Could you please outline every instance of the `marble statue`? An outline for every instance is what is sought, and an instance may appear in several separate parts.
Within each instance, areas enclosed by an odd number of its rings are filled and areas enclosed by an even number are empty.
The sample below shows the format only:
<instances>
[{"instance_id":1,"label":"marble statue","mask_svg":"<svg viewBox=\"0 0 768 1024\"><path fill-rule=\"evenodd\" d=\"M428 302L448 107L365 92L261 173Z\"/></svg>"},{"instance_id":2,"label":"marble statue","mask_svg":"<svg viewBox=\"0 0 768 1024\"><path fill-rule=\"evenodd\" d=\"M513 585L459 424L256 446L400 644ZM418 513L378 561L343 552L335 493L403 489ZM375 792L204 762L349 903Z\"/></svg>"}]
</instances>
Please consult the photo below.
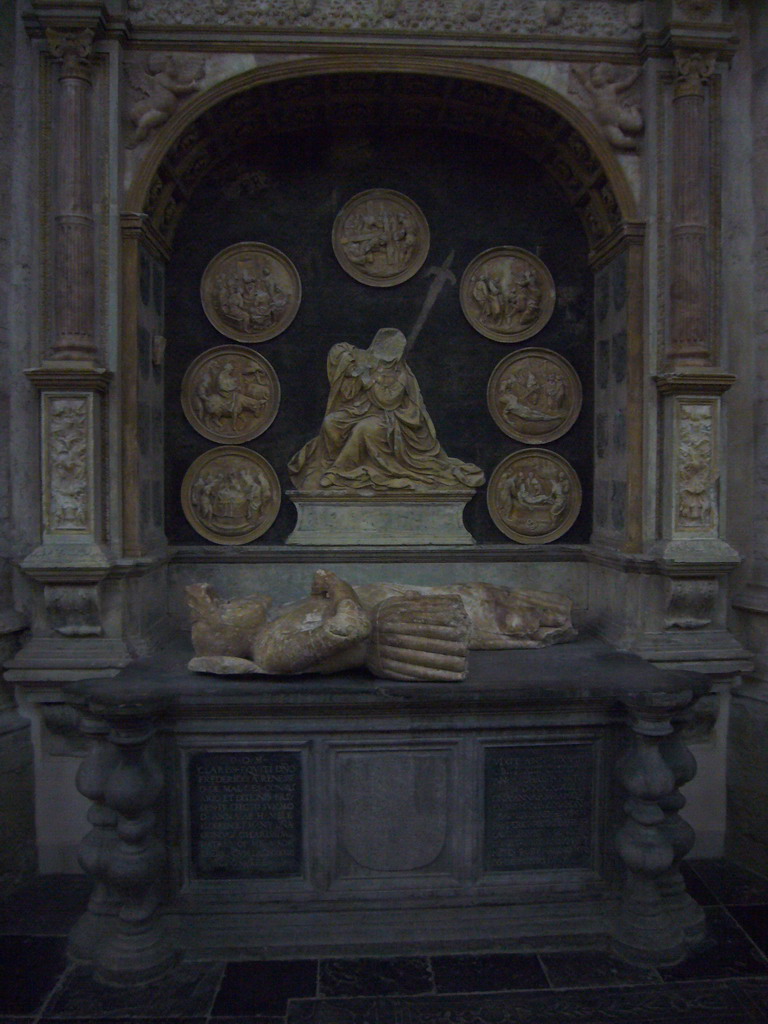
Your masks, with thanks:
<instances>
[{"instance_id":1,"label":"marble statue","mask_svg":"<svg viewBox=\"0 0 768 1024\"><path fill-rule=\"evenodd\" d=\"M448 456L441 447L415 377L405 361L406 337L395 328L384 328L378 331L368 349L363 351L347 343L336 344L330 350L327 367L330 392L320 433L303 447L287 465L293 482L299 493L314 493L371 490L378 493L415 492L429 493L475 489L484 483L484 474L478 467Z\"/></svg>"},{"instance_id":2,"label":"marble statue","mask_svg":"<svg viewBox=\"0 0 768 1024\"><path fill-rule=\"evenodd\" d=\"M309 597L270 612L270 598L260 595L233 601L220 600L208 583L187 586L195 655L189 663L191 671L224 675L326 673L365 667L379 677L407 680L454 680L466 677L468 652L472 649L536 648L573 639L576 635L571 623L571 602L566 598L534 590L513 590L481 582L425 587L386 583L352 586L326 569L315 572Z\"/></svg>"}]
</instances>

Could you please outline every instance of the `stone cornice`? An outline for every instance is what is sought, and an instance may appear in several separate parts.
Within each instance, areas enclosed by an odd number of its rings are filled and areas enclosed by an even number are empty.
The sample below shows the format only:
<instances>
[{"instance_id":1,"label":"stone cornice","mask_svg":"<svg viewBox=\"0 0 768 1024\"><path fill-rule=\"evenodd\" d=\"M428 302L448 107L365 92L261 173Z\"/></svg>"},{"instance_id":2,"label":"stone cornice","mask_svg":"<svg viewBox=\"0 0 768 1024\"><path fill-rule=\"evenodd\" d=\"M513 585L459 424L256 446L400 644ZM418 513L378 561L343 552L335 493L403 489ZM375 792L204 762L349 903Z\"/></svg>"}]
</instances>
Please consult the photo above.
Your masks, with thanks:
<instances>
[{"instance_id":1,"label":"stone cornice","mask_svg":"<svg viewBox=\"0 0 768 1024\"><path fill-rule=\"evenodd\" d=\"M153 255L165 261L169 261L171 254L171 248L146 214L140 213L123 213L120 220L123 237L137 238L149 248Z\"/></svg>"},{"instance_id":2,"label":"stone cornice","mask_svg":"<svg viewBox=\"0 0 768 1024\"><path fill-rule=\"evenodd\" d=\"M40 390L94 391L103 393L107 391L113 375L109 371L86 362L66 361L49 361L38 367L24 371L32 384Z\"/></svg>"},{"instance_id":3,"label":"stone cornice","mask_svg":"<svg viewBox=\"0 0 768 1024\"><path fill-rule=\"evenodd\" d=\"M723 394L730 389L737 379L735 375L715 367L690 367L667 372L655 375L653 379L660 394L665 395L687 395L718 396Z\"/></svg>"},{"instance_id":4,"label":"stone cornice","mask_svg":"<svg viewBox=\"0 0 768 1024\"><path fill-rule=\"evenodd\" d=\"M70 0L66 2L48 2L48 0L32 0L31 10L24 12L23 20L30 38L44 38L48 29L71 32L92 31L96 37L125 33L125 22L123 18L113 16L104 4L93 0Z\"/></svg>"}]
</instances>

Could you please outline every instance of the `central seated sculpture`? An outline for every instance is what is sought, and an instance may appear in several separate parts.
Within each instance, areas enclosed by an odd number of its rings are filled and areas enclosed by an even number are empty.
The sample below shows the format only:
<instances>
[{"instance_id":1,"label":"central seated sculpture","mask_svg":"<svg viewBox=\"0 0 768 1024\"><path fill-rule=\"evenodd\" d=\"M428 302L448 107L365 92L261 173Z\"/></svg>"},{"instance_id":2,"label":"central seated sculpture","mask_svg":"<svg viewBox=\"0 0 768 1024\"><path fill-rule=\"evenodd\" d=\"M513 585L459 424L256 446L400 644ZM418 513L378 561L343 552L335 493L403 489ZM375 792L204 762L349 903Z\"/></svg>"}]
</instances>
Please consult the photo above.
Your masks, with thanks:
<instances>
[{"instance_id":1,"label":"central seated sculpture","mask_svg":"<svg viewBox=\"0 0 768 1024\"><path fill-rule=\"evenodd\" d=\"M415 377L404 358L407 345L405 336L395 328L379 329L367 351L345 343L336 344L330 349L327 366L330 389L325 415L319 434L305 445L288 464L292 482L300 493L334 490L350 490L439 492L474 489L482 485L485 476L479 467L448 456L441 447Z\"/></svg>"},{"instance_id":2,"label":"central seated sculpture","mask_svg":"<svg viewBox=\"0 0 768 1024\"><path fill-rule=\"evenodd\" d=\"M270 617L271 598L262 595L222 602L207 583L187 586L195 656L189 663L190 670L224 675L330 673L366 666L376 676L406 680L447 681L465 678L469 649L498 649L539 647L572 639L576 634L571 625L571 604L568 599L534 590L512 590L482 582L426 587L381 583L353 586L326 569L316 571L308 598L281 607Z\"/></svg>"}]
</instances>

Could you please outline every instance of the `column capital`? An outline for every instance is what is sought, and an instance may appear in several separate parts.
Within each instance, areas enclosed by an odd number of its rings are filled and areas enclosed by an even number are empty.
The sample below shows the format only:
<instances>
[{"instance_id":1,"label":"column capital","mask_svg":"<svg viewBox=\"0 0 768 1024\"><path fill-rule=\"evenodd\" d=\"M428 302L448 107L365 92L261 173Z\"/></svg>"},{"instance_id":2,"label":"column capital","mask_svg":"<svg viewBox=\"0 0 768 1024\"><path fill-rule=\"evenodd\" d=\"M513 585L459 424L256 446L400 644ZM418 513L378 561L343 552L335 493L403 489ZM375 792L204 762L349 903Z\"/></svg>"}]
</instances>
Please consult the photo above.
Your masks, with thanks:
<instances>
[{"instance_id":1,"label":"column capital","mask_svg":"<svg viewBox=\"0 0 768 1024\"><path fill-rule=\"evenodd\" d=\"M51 55L62 62L61 71L61 78L80 78L90 82L90 75L93 52L94 30L90 28L67 30L62 30L47 25L45 32Z\"/></svg>"},{"instance_id":2,"label":"column capital","mask_svg":"<svg viewBox=\"0 0 768 1024\"><path fill-rule=\"evenodd\" d=\"M714 73L717 57L716 52L679 48L675 48L673 54L675 65L675 84L674 93L676 99L685 96L703 96L705 87Z\"/></svg>"}]
</instances>

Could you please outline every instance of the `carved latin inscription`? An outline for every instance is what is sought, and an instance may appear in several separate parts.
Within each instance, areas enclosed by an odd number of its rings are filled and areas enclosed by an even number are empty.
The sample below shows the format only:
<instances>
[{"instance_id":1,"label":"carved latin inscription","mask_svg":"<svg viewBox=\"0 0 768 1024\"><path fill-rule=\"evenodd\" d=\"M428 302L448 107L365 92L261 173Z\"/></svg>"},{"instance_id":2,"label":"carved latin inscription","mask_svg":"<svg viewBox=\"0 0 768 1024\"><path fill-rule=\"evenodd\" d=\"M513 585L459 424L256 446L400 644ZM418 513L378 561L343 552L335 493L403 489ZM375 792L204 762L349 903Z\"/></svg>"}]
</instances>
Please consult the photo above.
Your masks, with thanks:
<instances>
[{"instance_id":1,"label":"carved latin inscription","mask_svg":"<svg viewBox=\"0 0 768 1024\"><path fill-rule=\"evenodd\" d=\"M302 779L300 754L288 751L251 752L203 752L192 754L189 763L189 806L191 868L198 878L236 878L299 876L302 868L301 807Z\"/></svg>"},{"instance_id":2,"label":"carved latin inscription","mask_svg":"<svg viewBox=\"0 0 768 1024\"><path fill-rule=\"evenodd\" d=\"M507 871L543 868L552 869L589 868L591 860L592 838L592 789L595 766L593 747L587 743L561 745L502 747L490 747L485 754L485 815L484 866L486 871Z\"/></svg>"}]
</instances>

